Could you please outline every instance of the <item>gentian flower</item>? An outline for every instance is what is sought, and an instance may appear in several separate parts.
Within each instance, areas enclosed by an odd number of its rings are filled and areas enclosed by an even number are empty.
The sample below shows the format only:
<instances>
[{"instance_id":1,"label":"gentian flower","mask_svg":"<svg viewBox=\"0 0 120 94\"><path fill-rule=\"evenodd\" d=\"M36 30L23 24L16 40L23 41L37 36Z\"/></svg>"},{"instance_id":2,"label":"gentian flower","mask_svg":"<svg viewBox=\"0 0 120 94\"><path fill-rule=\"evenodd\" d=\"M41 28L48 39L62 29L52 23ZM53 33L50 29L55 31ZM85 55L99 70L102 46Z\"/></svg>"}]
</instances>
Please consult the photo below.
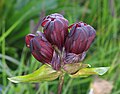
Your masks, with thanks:
<instances>
[{"instance_id":1,"label":"gentian flower","mask_svg":"<svg viewBox=\"0 0 120 94\"><path fill-rule=\"evenodd\" d=\"M27 47L29 47L32 54L37 60L43 63L48 63L49 64L51 62L53 54L53 49L51 44L49 43L41 32L38 32L38 35L28 34L26 37L26 43Z\"/></svg>"},{"instance_id":2,"label":"gentian flower","mask_svg":"<svg viewBox=\"0 0 120 94\"><path fill-rule=\"evenodd\" d=\"M66 57L66 62L64 63L77 63L83 60L86 54L86 52L89 48L95 37L96 33L95 29L91 26L86 24L87 23L80 22L75 24L74 24L69 27L70 28L70 32L67 37L65 44L65 48L66 52L67 53L65 59Z\"/></svg>"},{"instance_id":3,"label":"gentian flower","mask_svg":"<svg viewBox=\"0 0 120 94\"><path fill-rule=\"evenodd\" d=\"M65 40L67 35L68 35L68 20L63 17L62 15L55 13L56 14L52 14L47 16L41 21L41 25L44 29L44 33L47 39L52 45L56 45L61 49L64 45Z\"/></svg>"},{"instance_id":4,"label":"gentian flower","mask_svg":"<svg viewBox=\"0 0 120 94\"><path fill-rule=\"evenodd\" d=\"M39 32L37 32L37 35L31 34L27 35L26 38L26 44L28 48L30 48L32 55L39 61L43 63L47 63L51 65L54 68L52 69L59 70L64 64L73 63L77 63L83 60L86 54L86 52L89 48L95 37L96 33L96 32L93 27L82 22L76 23L68 27L68 21L61 15L56 13L54 14L49 15L42 19L41 23L42 27L43 25L44 31L43 33ZM59 52L59 54L54 47L55 46ZM68 33L68 29L70 28L70 33ZM66 49L63 51L64 47ZM62 64L61 66L61 62L63 62ZM61 56L59 55L62 54Z\"/></svg>"},{"instance_id":5,"label":"gentian flower","mask_svg":"<svg viewBox=\"0 0 120 94\"><path fill-rule=\"evenodd\" d=\"M60 14L55 13L47 16L42 19L40 23L43 28L43 33L39 31L38 30L37 34L28 34L25 39L26 41L26 46L31 49L30 50L33 56L39 61L44 64L39 69L32 73L27 75L8 78L11 81L15 83L26 82L35 82L50 81L55 79L59 77L59 83L58 90L58 94L61 94L62 86L64 81L64 77L65 73L69 74L69 76L73 78L92 75L95 74L104 75L102 74L106 73L109 68L109 67L90 68L86 68L90 66L89 64L82 64L82 62L81 62L85 57L86 53L93 41L96 35L96 31L95 30L92 26L88 25L87 24L82 22L76 23L68 27L68 21ZM67 31L70 29L70 32Z\"/></svg>"}]
</instances>

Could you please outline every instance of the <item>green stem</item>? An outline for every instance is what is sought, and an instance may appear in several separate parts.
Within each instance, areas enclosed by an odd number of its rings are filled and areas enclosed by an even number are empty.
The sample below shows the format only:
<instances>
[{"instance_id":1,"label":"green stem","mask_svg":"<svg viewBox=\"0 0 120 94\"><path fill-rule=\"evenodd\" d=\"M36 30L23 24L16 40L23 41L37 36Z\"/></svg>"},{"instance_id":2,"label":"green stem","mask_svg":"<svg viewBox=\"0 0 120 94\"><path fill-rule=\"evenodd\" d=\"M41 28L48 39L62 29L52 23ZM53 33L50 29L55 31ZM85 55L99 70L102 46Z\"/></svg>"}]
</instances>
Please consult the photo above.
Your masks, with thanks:
<instances>
[{"instance_id":1,"label":"green stem","mask_svg":"<svg viewBox=\"0 0 120 94\"><path fill-rule=\"evenodd\" d=\"M59 78L59 82L58 89L58 93L56 94L61 94L62 92L63 85L64 81L64 74L62 74Z\"/></svg>"}]
</instances>

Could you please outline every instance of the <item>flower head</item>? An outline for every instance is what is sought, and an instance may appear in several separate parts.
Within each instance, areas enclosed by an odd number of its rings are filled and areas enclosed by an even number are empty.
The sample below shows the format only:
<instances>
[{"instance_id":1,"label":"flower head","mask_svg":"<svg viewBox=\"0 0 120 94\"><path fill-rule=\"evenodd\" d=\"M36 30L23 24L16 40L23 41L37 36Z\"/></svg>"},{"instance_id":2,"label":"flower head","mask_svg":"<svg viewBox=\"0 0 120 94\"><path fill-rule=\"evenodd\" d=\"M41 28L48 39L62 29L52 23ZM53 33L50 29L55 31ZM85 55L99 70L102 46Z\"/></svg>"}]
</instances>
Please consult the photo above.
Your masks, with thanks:
<instances>
[{"instance_id":1,"label":"flower head","mask_svg":"<svg viewBox=\"0 0 120 94\"><path fill-rule=\"evenodd\" d=\"M80 54L86 51L87 51L95 37L96 33L94 29L94 28L89 25L86 24L82 22L78 22L80 23L73 24L70 28L70 33L69 33L65 43L65 47L67 52L71 53Z\"/></svg>"},{"instance_id":2,"label":"flower head","mask_svg":"<svg viewBox=\"0 0 120 94\"><path fill-rule=\"evenodd\" d=\"M83 60L86 54L86 52L89 48L95 37L96 33L96 32L92 26L88 25L87 24L82 22L76 23L68 27L68 21L60 14L55 13L47 16L41 20L41 25L43 28L44 33L38 32L37 31L37 35L31 34L27 35L26 38L26 44L28 48L30 48L32 55L39 61L43 63L47 63L51 65L53 69L58 70L64 66L65 64L70 63L77 63ZM69 27L70 29L70 34L68 31Z\"/></svg>"},{"instance_id":3,"label":"flower head","mask_svg":"<svg viewBox=\"0 0 120 94\"><path fill-rule=\"evenodd\" d=\"M90 27L92 26L85 24L87 23L80 22L75 24L74 24L70 26L70 32L67 37L65 44L65 49L67 53L66 58L66 62L69 63L75 63L83 60L86 54L86 52L89 48L95 37L96 33L96 32L93 27Z\"/></svg>"},{"instance_id":4,"label":"flower head","mask_svg":"<svg viewBox=\"0 0 120 94\"><path fill-rule=\"evenodd\" d=\"M27 35L26 38L26 44L29 45L32 55L39 61L43 63L50 63L52 59L53 53L53 49L51 44L49 43L41 32L39 32L38 35L33 35L35 36L31 38L31 34Z\"/></svg>"},{"instance_id":5,"label":"flower head","mask_svg":"<svg viewBox=\"0 0 120 94\"><path fill-rule=\"evenodd\" d=\"M44 33L48 41L52 44L57 46L59 46L57 47L61 49L64 45L65 39L68 33L68 23L67 19L65 19L62 15L55 13L56 14L52 14L47 16L42 20L41 25L44 29Z\"/></svg>"},{"instance_id":6,"label":"flower head","mask_svg":"<svg viewBox=\"0 0 120 94\"><path fill-rule=\"evenodd\" d=\"M86 76L86 77L93 74L103 75L104 73L108 71L109 67L89 68L88 67L91 65L87 64L78 63L83 60L86 54L86 52L89 48L95 37L96 33L96 32L93 27L82 22L76 23L68 27L68 21L61 15L56 13L47 16L41 20L39 24L37 25L38 27L40 23L42 25L44 32L44 33L38 31L36 35L34 34L28 34L25 39L26 41L26 46L31 49L30 50L32 54L36 59L42 63L47 63L42 66L36 71L32 73L27 75L8 78L11 81L15 83L26 82L38 82L49 81L54 80L59 77L59 79L58 94L61 94L62 87L64 80L64 76L67 72L69 75L69 76L73 78ZM70 32L68 32L68 30L70 27Z\"/></svg>"}]
</instances>

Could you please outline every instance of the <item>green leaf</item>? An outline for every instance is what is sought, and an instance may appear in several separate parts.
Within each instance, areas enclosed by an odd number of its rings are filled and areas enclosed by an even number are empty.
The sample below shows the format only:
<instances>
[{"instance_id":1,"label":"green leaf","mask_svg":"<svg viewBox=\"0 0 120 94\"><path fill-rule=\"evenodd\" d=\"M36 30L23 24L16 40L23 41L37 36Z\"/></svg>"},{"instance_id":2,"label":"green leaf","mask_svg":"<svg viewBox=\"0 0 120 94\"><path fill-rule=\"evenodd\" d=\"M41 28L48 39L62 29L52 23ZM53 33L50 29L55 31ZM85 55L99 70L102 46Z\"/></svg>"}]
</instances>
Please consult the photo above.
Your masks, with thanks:
<instances>
[{"instance_id":1,"label":"green leaf","mask_svg":"<svg viewBox=\"0 0 120 94\"><path fill-rule=\"evenodd\" d=\"M72 63L70 64L65 64L63 67L64 71L68 73L68 74L72 74L75 73L79 70L83 68L92 67L88 64L78 63Z\"/></svg>"},{"instance_id":2,"label":"green leaf","mask_svg":"<svg viewBox=\"0 0 120 94\"><path fill-rule=\"evenodd\" d=\"M98 75L102 75L106 73L108 71L109 67L100 67L96 68L85 68L81 69L76 73L72 75L69 76L73 78L80 77L85 77L96 74Z\"/></svg>"},{"instance_id":3,"label":"green leaf","mask_svg":"<svg viewBox=\"0 0 120 94\"><path fill-rule=\"evenodd\" d=\"M37 82L50 81L55 79L59 77L58 76L62 73L59 71L57 71L52 69L51 66L44 64L44 65L39 68L39 69L32 73L27 75L22 76L18 76L10 78L7 78L12 82L16 83L25 82Z\"/></svg>"}]
</instances>

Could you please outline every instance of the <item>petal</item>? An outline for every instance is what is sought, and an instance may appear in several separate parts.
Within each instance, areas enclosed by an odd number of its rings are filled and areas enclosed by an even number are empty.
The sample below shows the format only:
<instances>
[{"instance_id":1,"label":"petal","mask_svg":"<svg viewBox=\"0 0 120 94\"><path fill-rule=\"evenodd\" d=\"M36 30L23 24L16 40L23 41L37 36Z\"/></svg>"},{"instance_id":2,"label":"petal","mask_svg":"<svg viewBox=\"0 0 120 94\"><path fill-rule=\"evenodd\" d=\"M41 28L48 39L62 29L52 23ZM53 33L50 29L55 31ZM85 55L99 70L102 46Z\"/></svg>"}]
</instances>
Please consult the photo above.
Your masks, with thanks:
<instances>
[{"instance_id":1,"label":"petal","mask_svg":"<svg viewBox=\"0 0 120 94\"><path fill-rule=\"evenodd\" d=\"M71 37L74 33L76 28L75 24L71 29L69 34L68 37Z\"/></svg>"},{"instance_id":2,"label":"petal","mask_svg":"<svg viewBox=\"0 0 120 94\"><path fill-rule=\"evenodd\" d=\"M59 70L60 66L61 66L60 63L60 58L58 54L54 51L53 56L51 63L52 67L54 68L52 69Z\"/></svg>"},{"instance_id":3,"label":"petal","mask_svg":"<svg viewBox=\"0 0 120 94\"><path fill-rule=\"evenodd\" d=\"M26 45L29 49L30 45L30 40L34 38L36 36L33 34L29 34L25 37Z\"/></svg>"},{"instance_id":4,"label":"petal","mask_svg":"<svg viewBox=\"0 0 120 94\"><path fill-rule=\"evenodd\" d=\"M41 48L39 41L35 38L30 41L30 46L31 52L35 50L40 50Z\"/></svg>"},{"instance_id":5,"label":"petal","mask_svg":"<svg viewBox=\"0 0 120 94\"><path fill-rule=\"evenodd\" d=\"M62 31L64 26L63 25L62 21L61 21L58 19L56 19L54 23L55 29L57 31Z\"/></svg>"},{"instance_id":6,"label":"petal","mask_svg":"<svg viewBox=\"0 0 120 94\"><path fill-rule=\"evenodd\" d=\"M49 20L45 19L47 20L44 20L41 24L42 27L44 27Z\"/></svg>"}]
</instances>

